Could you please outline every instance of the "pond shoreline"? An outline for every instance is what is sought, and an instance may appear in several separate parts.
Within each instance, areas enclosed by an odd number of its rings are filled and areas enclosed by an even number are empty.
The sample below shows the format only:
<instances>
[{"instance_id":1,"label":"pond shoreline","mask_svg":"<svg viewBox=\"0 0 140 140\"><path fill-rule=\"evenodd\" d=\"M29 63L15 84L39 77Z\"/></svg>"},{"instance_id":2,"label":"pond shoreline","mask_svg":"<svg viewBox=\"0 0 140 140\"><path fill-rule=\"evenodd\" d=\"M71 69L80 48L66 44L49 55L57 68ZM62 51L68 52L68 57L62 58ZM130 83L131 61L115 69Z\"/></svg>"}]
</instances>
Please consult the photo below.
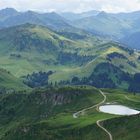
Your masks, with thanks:
<instances>
[{"instance_id":1,"label":"pond shoreline","mask_svg":"<svg viewBox=\"0 0 140 140\"><path fill-rule=\"evenodd\" d=\"M126 106L121 105L107 104L105 105L103 105L99 107L99 110L102 112L110 114L119 115L125 115L123 116L127 115L125 116L135 115L140 113L140 111L130 108Z\"/></svg>"}]
</instances>

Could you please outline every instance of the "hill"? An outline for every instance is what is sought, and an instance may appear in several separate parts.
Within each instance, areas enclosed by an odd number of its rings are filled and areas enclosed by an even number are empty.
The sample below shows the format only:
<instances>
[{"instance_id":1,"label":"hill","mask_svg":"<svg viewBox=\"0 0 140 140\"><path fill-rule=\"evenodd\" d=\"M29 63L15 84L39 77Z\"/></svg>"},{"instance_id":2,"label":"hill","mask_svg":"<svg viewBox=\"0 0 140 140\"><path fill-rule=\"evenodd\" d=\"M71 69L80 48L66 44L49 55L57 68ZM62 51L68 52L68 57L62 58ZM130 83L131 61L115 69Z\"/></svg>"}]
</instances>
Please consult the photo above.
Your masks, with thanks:
<instances>
[{"instance_id":1,"label":"hill","mask_svg":"<svg viewBox=\"0 0 140 140\"><path fill-rule=\"evenodd\" d=\"M29 94L20 94L0 95L0 104L1 108L0 113L0 138L3 140L16 140L20 139L27 140L38 139L42 140L47 139L53 140L54 139L69 140L73 139L80 140L86 140L84 139L92 140L108 140L108 137L105 132L96 125L97 120L106 120L103 122L103 126L110 131L114 139L122 140L121 139L127 140L126 138L131 140L132 136L135 139L139 138L139 130L138 132L139 124L139 119L138 115L132 116L119 116L107 114L98 111L94 108L88 110L82 115L77 118L78 119L73 118L72 114L80 110L97 104L103 100L102 96L96 88L84 86L82 87L63 87L59 88L49 89L36 90ZM140 108L140 104L136 101L140 99L138 95L129 94L123 91L107 90L107 102L113 103L114 101L120 104L139 109ZM135 101L128 100L124 97L127 96ZM17 102L14 101L17 100Z\"/></svg>"},{"instance_id":2,"label":"hill","mask_svg":"<svg viewBox=\"0 0 140 140\"><path fill-rule=\"evenodd\" d=\"M120 73L127 72L125 73L134 74L139 72L140 66L139 56L140 56L139 52L126 48L117 43L114 43L104 39L88 34L84 32L72 32L74 31L68 32L55 32L43 26L36 25L30 24L21 25L0 30L0 66L5 69L9 70L11 73L17 77L25 76L32 73L41 71L46 72L51 71L54 73L48 77L50 82L55 82L55 81L59 82L63 80L72 80L73 77L76 76L79 78L90 77L97 65L104 63L109 63L116 67L123 72Z\"/></svg>"},{"instance_id":3,"label":"hill","mask_svg":"<svg viewBox=\"0 0 140 140\"><path fill-rule=\"evenodd\" d=\"M85 89L73 87L63 87L65 88L46 89L34 91L32 93L28 94L21 94L20 92L17 94L12 94L8 95L2 94L0 97L0 105L2 108L2 110L0 110L1 117L0 122L0 138L5 137L9 132L10 131L15 129L19 126L23 124L32 124L36 122L44 121L50 119L60 113L67 112L71 113L77 110L81 109L85 106L89 106L90 105L95 104L102 98L96 89L88 87ZM91 99L95 98L96 96L96 101ZM79 102L77 105L77 101ZM18 136L17 139L19 138Z\"/></svg>"},{"instance_id":4,"label":"hill","mask_svg":"<svg viewBox=\"0 0 140 140\"><path fill-rule=\"evenodd\" d=\"M38 71L44 69L44 70L51 69L51 68L48 67L56 66L57 66L57 70L60 66L64 65L67 67L71 66L69 65L77 66L82 65L93 58L94 56L91 54L88 55L84 54L84 50L90 49L89 53L92 48L93 45L103 44L101 43L105 42L105 41L95 37L90 37L89 35L81 34L82 37L80 38L78 33L74 33L75 39L72 39L71 35L70 34L62 33L63 32L57 33L47 28L42 26L29 24L24 24L26 25L22 25L4 29L0 30L1 34L0 35L0 42L1 66L7 69L13 73L14 75L19 76L25 75L31 72ZM55 70L55 67L53 68L52 69Z\"/></svg>"},{"instance_id":5,"label":"hill","mask_svg":"<svg viewBox=\"0 0 140 140\"><path fill-rule=\"evenodd\" d=\"M101 47L99 46L95 49L94 47L94 54L97 55L96 57L89 62L84 65L81 66L76 69L66 71L64 76L62 76L64 71L56 73L50 76L50 80L59 79L61 80L62 78L60 77L63 77L63 79L67 79L71 78L75 76L78 77L77 84L82 84L87 83L91 85L97 86L96 82L97 83L99 84L98 86L99 88L101 84L102 88L104 84L106 85L108 80L113 84L114 82L115 87L117 87L126 88L127 90L131 78L128 78L132 75L136 73L139 73L139 68L140 64L138 59L139 57L139 53L132 50L130 50L121 46L118 44L113 43L109 42L109 43L102 45ZM126 81L126 83L121 82L123 81ZM111 87L111 84L108 84L108 86L110 85ZM97 52L95 51L97 48ZM116 79L115 77L116 75ZM120 76L120 80L119 78Z\"/></svg>"}]
</instances>

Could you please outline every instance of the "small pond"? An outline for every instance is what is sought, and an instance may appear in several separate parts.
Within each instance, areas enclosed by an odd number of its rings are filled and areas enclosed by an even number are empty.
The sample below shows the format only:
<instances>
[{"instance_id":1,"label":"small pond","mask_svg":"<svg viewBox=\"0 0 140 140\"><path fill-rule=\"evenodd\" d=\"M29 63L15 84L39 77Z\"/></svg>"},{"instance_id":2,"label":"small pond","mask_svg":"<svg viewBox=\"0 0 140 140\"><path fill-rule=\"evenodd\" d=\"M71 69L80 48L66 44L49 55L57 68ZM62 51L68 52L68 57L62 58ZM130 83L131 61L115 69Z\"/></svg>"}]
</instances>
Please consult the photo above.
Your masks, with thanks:
<instances>
[{"instance_id":1,"label":"small pond","mask_svg":"<svg viewBox=\"0 0 140 140\"><path fill-rule=\"evenodd\" d=\"M103 105L99 107L99 110L102 112L111 114L120 115L130 115L139 114L140 112L140 111L132 109L128 107L120 105Z\"/></svg>"}]
</instances>

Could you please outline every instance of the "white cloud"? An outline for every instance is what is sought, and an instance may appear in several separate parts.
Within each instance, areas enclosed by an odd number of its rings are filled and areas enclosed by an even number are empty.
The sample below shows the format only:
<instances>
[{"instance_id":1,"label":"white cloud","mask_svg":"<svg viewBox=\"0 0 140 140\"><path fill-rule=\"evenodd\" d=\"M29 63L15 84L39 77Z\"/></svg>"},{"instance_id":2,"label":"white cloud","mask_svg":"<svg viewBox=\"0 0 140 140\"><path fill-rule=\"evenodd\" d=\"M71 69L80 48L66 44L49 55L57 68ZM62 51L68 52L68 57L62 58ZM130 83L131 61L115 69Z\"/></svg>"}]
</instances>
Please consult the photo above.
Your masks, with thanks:
<instances>
[{"instance_id":1,"label":"white cloud","mask_svg":"<svg viewBox=\"0 0 140 140\"><path fill-rule=\"evenodd\" d=\"M0 8L2 9L7 7L11 7L16 8L16 9L22 11L29 10L44 11L42 12L51 11L57 11L62 12L66 11L79 12L91 10L101 10L109 12L118 12L133 11L140 10L140 0L113 0L115 1L111 0L37 0L0 0Z\"/></svg>"}]
</instances>

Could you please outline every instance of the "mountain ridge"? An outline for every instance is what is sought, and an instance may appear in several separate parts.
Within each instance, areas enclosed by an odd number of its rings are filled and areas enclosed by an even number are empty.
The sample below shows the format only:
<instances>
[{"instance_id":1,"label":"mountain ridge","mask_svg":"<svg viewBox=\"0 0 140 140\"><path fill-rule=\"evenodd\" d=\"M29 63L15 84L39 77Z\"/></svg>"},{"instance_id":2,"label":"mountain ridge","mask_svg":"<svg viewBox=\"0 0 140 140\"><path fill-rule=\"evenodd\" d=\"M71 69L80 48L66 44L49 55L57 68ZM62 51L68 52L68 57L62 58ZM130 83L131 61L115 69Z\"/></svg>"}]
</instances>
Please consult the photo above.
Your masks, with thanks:
<instances>
[{"instance_id":1,"label":"mountain ridge","mask_svg":"<svg viewBox=\"0 0 140 140\"><path fill-rule=\"evenodd\" d=\"M134 74L138 72L140 68L140 63L138 58L140 55L138 52L121 46L120 44L116 43L94 36L82 34L80 34L84 36L80 39L78 33L78 38L74 37L75 39L72 38L71 35L66 35L61 33L55 32L43 26L30 24L21 25L0 30L0 37L1 61L0 66L8 70L13 74L18 77L25 76L34 72L44 71L45 72L51 71L54 73L49 76L49 81L52 82L64 80L72 80L73 77L76 76L81 79L85 77L90 77L90 76L96 68L98 64L100 64L108 62L116 66L123 71L132 74ZM65 72L65 76L61 76L64 74Z\"/></svg>"}]
</instances>

